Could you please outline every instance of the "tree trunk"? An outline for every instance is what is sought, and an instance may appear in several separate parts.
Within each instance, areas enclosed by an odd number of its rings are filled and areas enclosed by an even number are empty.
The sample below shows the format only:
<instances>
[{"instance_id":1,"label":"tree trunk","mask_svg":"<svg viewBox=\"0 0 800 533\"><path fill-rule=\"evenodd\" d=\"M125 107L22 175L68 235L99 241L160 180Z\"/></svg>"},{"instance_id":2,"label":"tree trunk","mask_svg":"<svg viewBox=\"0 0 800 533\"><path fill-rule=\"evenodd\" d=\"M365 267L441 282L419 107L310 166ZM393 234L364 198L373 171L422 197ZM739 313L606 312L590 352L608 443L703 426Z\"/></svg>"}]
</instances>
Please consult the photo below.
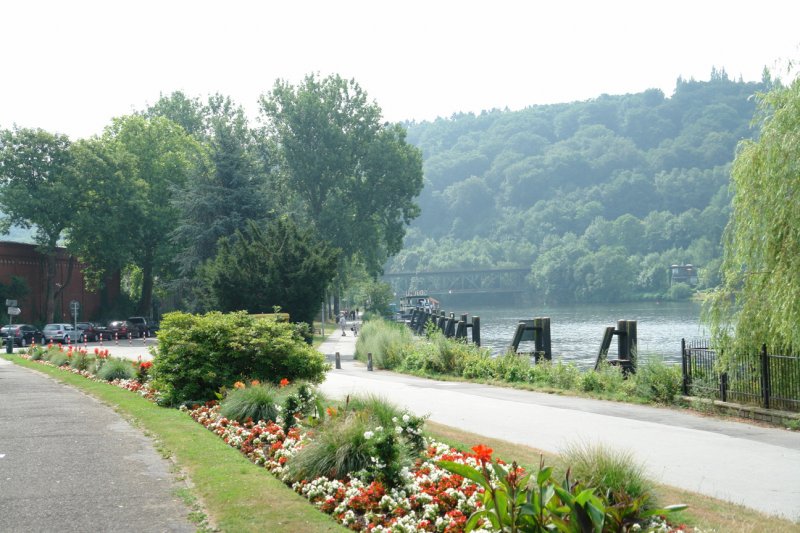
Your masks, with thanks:
<instances>
[{"instance_id":1,"label":"tree trunk","mask_svg":"<svg viewBox=\"0 0 800 533\"><path fill-rule=\"evenodd\" d=\"M153 257L151 251L145 254L142 266L143 279L142 282L142 291L139 306L139 314L142 316L152 318L152 297L154 281L153 272Z\"/></svg>"},{"instance_id":2,"label":"tree trunk","mask_svg":"<svg viewBox=\"0 0 800 533\"><path fill-rule=\"evenodd\" d=\"M50 323L54 322L55 314L56 292L55 288L56 266L56 262L57 258L55 249L52 249L46 256L46 284L45 307L45 312L46 322Z\"/></svg>"}]
</instances>

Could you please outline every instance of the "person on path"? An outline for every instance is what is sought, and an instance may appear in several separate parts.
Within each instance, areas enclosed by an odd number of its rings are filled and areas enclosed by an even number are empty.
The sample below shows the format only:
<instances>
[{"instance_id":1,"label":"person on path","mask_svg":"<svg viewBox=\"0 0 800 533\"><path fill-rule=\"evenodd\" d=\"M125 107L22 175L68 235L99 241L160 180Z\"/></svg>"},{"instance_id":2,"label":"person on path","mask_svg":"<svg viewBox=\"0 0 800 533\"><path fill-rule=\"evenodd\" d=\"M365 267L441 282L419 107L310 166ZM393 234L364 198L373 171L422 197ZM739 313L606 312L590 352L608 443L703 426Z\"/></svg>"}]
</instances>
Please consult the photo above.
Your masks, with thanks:
<instances>
[{"instance_id":1,"label":"person on path","mask_svg":"<svg viewBox=\"0 0 800 533\"><path fill-rule=\"evenodd\" d=\"M345 316L344 314L340 316L339 322L341 326L342 330L342 336L346 336L346 332L345 330L347 321Z\"/></svg>"}]
</instances>

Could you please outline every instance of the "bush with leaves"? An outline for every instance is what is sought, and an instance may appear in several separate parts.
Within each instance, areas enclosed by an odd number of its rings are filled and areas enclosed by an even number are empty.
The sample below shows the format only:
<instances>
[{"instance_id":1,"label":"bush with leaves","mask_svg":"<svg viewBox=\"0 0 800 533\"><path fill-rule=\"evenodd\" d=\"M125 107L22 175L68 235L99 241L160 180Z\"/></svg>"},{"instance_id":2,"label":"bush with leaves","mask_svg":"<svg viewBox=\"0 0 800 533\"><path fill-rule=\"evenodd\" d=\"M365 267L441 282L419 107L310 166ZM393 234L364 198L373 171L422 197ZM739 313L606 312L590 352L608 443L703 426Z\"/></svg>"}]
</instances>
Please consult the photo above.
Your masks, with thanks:
<instances>
[{"instance_id":1,"label":"bush with leaves","mask_svg":"<svg viewBox=\"0 0 800 533\"><path fill-rule=\"evenodd\" d=\"M636 393L640 396L654 402L665 404L673 404L681 393L682 379L682 373L679 366L666 364L662 359L653 357L648 359L639 365L635 378Z\"/></svg>"},{"instance_id":2,"label":"bush with leaves","mask_svg":"<svg viewBox=\"0 0 800 533\"><path fill-rule=\"evenodd\" d=\"M205 401L214 398L217 391L238 381L258 380L277 384L283 378L293 381L302 380L317 383L323 379L325 371L329 368L324 356L307 344L294 325L266 317L255 317L243 312L224 314L218 312L196 315L177 312L165 315L160 325L158 350L152 366L153 385L161 394L162 402L173 405L188 401Z\"/></svg>"},{"instance_id":3,"label":"bush with leaves","mask_svg":"<svg viewBox=\"0 0 800 533\"><path fill-rule=\"evenodd\" d=\"M380 319L367 321L361 329L356 346L356 357L361 360L366 360L368 353L373 353L374 363L378 368L391 369L398 367L402 362L410 346L414 344L414 340L410 330L404 324L394 323Z\"/></svg>"}]
</instances>

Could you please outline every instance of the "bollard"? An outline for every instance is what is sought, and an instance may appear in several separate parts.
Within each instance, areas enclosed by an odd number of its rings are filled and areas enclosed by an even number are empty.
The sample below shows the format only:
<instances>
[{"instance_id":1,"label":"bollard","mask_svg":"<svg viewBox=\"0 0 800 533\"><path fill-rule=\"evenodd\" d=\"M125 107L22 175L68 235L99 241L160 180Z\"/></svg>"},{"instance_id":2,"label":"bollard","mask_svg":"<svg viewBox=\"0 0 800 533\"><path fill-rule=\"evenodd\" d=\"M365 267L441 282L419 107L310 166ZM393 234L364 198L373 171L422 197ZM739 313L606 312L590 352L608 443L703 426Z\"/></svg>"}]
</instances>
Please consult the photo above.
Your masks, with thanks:
<instances>
[{"instance_id":1,"label":"bollard","mask_svg":"<svg viewBox=\"0 0 800 533\"><path fill-rule=\"evenodd\" d=\"M367 355L367 370L369 371L373 371L373 357L371 352L370 351Z\"/></svg>"},{"instance_id":2,"label":"bollard","mask_svg":"<svg viewBox=\"0 0 800 533\"><path fill-rule=\"evenodd\" d=\"M83 336L84 344L84 348L88 350L88 337L85 333Z\"/></svg>"},{"instance_id":3,"label":"bollard","mask_svg":"<svg viewBox=\"0 0 800 533\"><path fill-rule=\"evenodd\" d=\"M115 344L118 345L119 345L119 342L118 333L115 332L114 335Z\"/></svg>"},{"instance_id":4,"label":"bollard","mask_svg":"<svg viewBox=\"0 0 800 533\"><path fill-rule=\"evenodd\" d=\"M337 352L335 354L335 368L337 369L341 369L341 361L340 354L341 353Z\"/></svg>"},{"instance_id":5,"label":"bollard","mask_svg":"<svg viewBox=\"0 0 800 533\"><path fill-rule=\"evenodd\" d=\"M132 346L132 338L131 334L128 334L129 346Z\"/></svg>"}]
</instances>

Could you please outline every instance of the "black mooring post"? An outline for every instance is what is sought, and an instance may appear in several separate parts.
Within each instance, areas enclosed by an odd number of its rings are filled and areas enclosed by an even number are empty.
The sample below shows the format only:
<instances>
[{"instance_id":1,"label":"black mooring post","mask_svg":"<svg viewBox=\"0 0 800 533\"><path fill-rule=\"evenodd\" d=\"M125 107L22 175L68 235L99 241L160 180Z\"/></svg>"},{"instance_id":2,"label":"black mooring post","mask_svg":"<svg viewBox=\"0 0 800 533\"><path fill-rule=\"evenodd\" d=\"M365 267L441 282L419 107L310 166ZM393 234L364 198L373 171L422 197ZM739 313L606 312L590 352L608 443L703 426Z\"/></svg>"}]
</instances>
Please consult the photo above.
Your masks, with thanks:
<instances>
[{"instance_id":1,"label":"black mooring post","mask_svg":"<svg viewBox=\"0 0 800 533\"><path fill-rule=\"evenodd\" d=\"M341 369L341 361L340 354L339 352L335 352L335 368L337 369Z\"/></svg>"},{"instance_id":2,"label":"black mooring post","mask_svg":"<svg viewBox=\"0 0 800 533\"><path fill-rule=\"evenodd\" d=\"M373 357L371 352L370 351L367 355L367 370L369 371L373 371Z\"/></svg>"},{"instance_id":3,"label":"black mooring post","mask_svg":"<svg viewBox=\"0 0 800 533\"><path fill-rule=\"evenodd\" d=\"M682 392L684 396L688 396L689 392L689 372L688 374L689 366L688 355L686 349L686 343L685 338L681 338L681 351L682 373Z\"/></svg>"},{"instance_id":4,"label":"black mooring post","mask_svg":"<svg viewBox=\"0 0 800 533\"><path fill-rule=\"evenodd\" d=\"M550 317L536 317L534 320L535 336L534 340L535 346L535 351L538 353L542 353L544 358L550 362L552 359L551 337L550 328Z\"/></svg>"},{"instance_id":5,"label":"black mooring post","mask_svg":"<svg viewBox=\"0 0 800 533\"><path fill-rule=\"evenodd\" d=\"M479 346L481 345L480 334L480 316L472 316L472 341L475 345Z\"/></svg>"}]
</instances>

